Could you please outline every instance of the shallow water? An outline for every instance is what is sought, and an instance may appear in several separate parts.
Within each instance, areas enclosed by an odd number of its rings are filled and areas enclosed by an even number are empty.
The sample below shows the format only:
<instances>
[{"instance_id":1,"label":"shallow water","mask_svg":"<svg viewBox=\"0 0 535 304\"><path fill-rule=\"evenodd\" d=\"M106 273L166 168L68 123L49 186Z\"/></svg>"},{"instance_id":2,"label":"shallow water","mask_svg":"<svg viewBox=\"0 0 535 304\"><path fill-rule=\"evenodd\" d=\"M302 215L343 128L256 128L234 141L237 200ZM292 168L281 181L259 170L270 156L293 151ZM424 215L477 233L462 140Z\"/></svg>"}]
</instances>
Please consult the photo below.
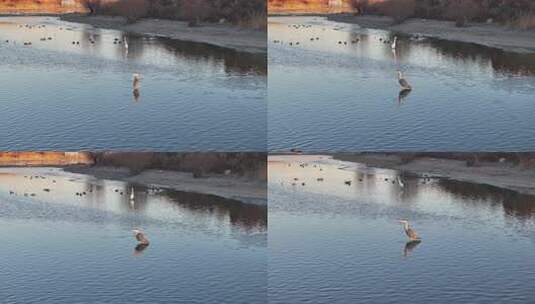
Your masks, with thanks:
<instances>
[{"instance_id":1,"label":"shallow water","mask_svg":"<svg viewBox=\"0 0 535 304\"><path fill-rule=\"evenodd\" d=\"M397 52L393 53L390 44L383 42L393 39L394 34L387 31L367 29L354 25L329 21L321 17L271 17L269 21L269 64L268 145L270 150L285 150L298 147L308 151L405 150L416 151L535 150L535 126L532 122L532 114L535 110L535 55L518 55L476 45L427 39L419 40L405 36L399 36ZM412 93L400 97L396 70L402 70L413 87Z\"/></svg>"},{"instance_id":2,"label":"shallow water","mask_svg":"<svg viewBox=\"0 0 535 304\"><path fill-rule=\"evenodd\" d=\"M269 265L268 292L271 303L398 303L401 299L414 303L530 303L534 297L535 263L532 258L535 247L535 209L532 205L534 197L487 186L430 178L420 178L389 170L376 169L326 158L311 158L307 160L289 157L271 157L269 164ZM418 244L406 244L407 239L397 219L410 219L411 225L424 240ZM395 179L400 175L405 186L401 188Z\"/></svg>"},{"instance_id":3,"label":"shallow water","mask_svg":"<svg viewBox=\"0 0 535 304\"><path fill-rule=\"evenodd\" d=\"M0 132L4 135L0 141L0 149L23 150L140 149L184 151L203 150L247 151L266 150L266 55L242 53L207 45L131 34L110 30L96 29L86 25L64 22L52 17L0 17L0 121ZM135 97L132 90L132 73L140 73L142 78L139 97Z\"/></svg>"},{"instance_id":4,"label":"shallow water","mask_svg":"<svg viewBox=\"0 0 535 304\"><path fill-rule=\"evenodd\" d=\"M98 179L84 175L66 173L55 168L1 168L0 173L0 237L3 245L0 249L0 275L3 283L0 289L2 303L210 303L266 303L267 251L267 208L204 195L169 191L152 191L141 186L115 181ZM146 248L137 248L131 229L141 226L152 243ZM129 195L133 186L135 195L134 204L130 203ZM77 193L87 193L80 197Z\"/></svg>"}]
</instances>

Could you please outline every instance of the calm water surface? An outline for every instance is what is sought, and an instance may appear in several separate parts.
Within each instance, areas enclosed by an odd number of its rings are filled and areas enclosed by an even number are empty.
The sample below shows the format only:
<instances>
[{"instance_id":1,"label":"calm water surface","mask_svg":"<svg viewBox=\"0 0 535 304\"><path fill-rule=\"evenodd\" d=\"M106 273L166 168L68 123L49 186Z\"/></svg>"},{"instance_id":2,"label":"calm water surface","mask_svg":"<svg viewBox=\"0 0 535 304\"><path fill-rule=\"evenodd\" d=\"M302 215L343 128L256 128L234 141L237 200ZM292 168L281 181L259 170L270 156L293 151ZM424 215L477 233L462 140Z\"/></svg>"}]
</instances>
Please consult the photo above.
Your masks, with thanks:
<instances>
[{"instance_id":1,"label":"calm water surface","mask_svg":"<svg viewBox=\"0 0 535 304\"><path fill-rule=\"evenodd\" d=\"M269 164L269 275L268 292L271 303L398 303L402 301L415 303L532 303L534 298L535 262L532 255L535 250L535 197L524 195L487 186L443 180L411 177L395 171L370 168L360 165L332 160L326 157L318 158L271 157ZM409 244L397 219L410 219L412 226L424 239L419 245ZM403 189L394 181L399 174L406 183Z\"/></svg>"},{"instance_id":2,"label":"calm water surface","mask_svg":"<svg viewBox=\"0 0 535 304\"><path fill-rule=\"evenodd\" d=\"M130 34L111 30L96 29L86 25L64 22L52 17L0 17L0 26L0 132L4 134L0 142L0 149L19 150L45 149L68 150L93 149L140 149L163 150L204 150L247 151L266 150L266 55L242 53L206 45ZM140 73L142 77L140 94L137 99L132 92L132 73ZM114 43L117 38L121 43Z\"/></svg>"},{"instance_id":3,"label":"calm water surface","mask_svg":"<svg viewBox=\"0 0 535 304\"><path fill-rule=\"evenodd\" d=\"M0 248L0 276L2 283L0 294L3 303L266 303L267 253L267 208L210 196L170 191L153 192L141 186L115 181L98 179L84 175L66 173L54 168L26 169L2 168L0 173L0 239L3 244ZM152 243L146 249L135 248L136 242L131 231L135 226L144 229ZM128 194L134 186L135 205L130 204ZM85 196L76 196L77 192L86 192Z\"/></svg>"},{"instance_id":4,"label":"calm water surface","mask_svg":"<svg viewBox=\"0 0 535 304\"><path fill-rule=\"evenodd\" d=\"M400 150L438 151L450 150L535 150L535 126L532 118L535 111L535 55L518 55L469 44L399 36L397 52L393 53L389 44L383 41L392 39L394 34L387 31L366 29L352 24L332 22L320 17L274 17L269 19L269 70L268 141L270 150L286 150L297 147L310 151ZM402 70L414 89L409 95L399 97L399 86L397 82L397 70Z\"/></svg>"}]
</instances>

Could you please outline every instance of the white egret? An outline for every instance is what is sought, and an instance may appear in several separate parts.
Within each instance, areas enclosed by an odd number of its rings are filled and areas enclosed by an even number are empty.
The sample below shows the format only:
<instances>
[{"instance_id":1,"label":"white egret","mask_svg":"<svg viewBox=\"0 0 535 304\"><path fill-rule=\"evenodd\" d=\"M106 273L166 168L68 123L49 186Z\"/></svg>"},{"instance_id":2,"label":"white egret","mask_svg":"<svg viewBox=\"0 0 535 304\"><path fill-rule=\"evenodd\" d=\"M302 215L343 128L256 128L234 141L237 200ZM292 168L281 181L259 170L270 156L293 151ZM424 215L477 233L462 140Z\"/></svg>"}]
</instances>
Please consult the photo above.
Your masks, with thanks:
<instances>
[{"instance_id":1,"label":"white egret","mask_svg":"<svg viewBox=\"0 0 535 304\"><path fill-rule=\"evenodd\" d=\"M395 36L393 41L391 45L391 47L394 51L397 47L397 36Z\"/></svg>"}]
</instances>

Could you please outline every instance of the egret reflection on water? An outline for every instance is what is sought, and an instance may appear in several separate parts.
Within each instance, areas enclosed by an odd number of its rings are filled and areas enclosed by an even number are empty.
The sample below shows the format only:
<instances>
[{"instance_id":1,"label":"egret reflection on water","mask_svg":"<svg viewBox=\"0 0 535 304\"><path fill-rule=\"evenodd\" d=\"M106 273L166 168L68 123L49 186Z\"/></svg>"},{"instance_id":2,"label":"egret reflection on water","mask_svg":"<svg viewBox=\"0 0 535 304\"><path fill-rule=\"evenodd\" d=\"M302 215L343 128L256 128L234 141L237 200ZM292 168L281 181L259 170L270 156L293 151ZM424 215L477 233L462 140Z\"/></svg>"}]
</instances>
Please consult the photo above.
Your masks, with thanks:
<instances>
[{"instance_id":1,"label":"egret reflection on water","mask_svg":"<svg viewBox=\"0 0 535 304\"><path fill-rule=\"evenodd\" d=\"M398 96L398 104L404 103L402 102L409 96L412 91L413 90L400 90Z\"/></svg>"},{"instance_id":2,"label":"egret reflection on water","mask_svg":"<svg viewBox=\"0 0 535 304\"><path fill-rule=\"evenodd\" d=\"M421 241L409 241L405 244L404 249L404 254L403 252L404 257L406 257L410 256L415 248L420 244L421 244Z\"/></svg>"},{"instance_id":3,"label":"egret reflection on water","mask_svg":"<svg viewBox=\"0 0 535 304\"><path fill-rule=\"evenodd\" d=\"M138 256L142 254L144 250L149 246L144 244L143 244L139 244L135 246L134 250L134 254L132 255L137 256Z\"/></svg>"},{"instance_id":4,"label":"egret reflection on water","mask_svg":"<svg viewBox=\"0 0 535 304\"><path fill-rule=\"evenodd\" d=\"M134 73L133 76L133 93L134 99L136 102L139 101L140 93L140 85L141 77L139 73Z\"/></svg>"}]
</instances>

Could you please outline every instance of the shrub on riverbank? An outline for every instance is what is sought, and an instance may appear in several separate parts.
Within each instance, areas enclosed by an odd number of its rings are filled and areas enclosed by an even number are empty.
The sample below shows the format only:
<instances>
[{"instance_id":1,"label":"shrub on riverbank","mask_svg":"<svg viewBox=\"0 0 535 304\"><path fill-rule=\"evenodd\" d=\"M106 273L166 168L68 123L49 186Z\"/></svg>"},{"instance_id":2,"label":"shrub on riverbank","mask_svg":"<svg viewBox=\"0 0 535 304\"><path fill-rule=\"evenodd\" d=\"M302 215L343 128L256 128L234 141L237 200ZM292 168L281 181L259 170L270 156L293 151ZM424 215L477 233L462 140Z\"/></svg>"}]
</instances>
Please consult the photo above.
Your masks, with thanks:
<instances>
[{"instance_id":1,"label":"shrub on riverbank","mask_svg":"<svg viewBox=\"0 0 535 304\"><path fill-rule=\"evenodd\" d=\"M535 1L527 0L374 0L353 0L354 7L360 11L366 13L386 15L392 17L395 21L400 22L408 18L414 17L455 21L458 26L463 26L470 21L484 22L488 21L497 22L524 29L531 29L535 28Z\"/></svg>"},{"instance_id":2,"label":"shrub on riverbank","mask_svg":"<svg viewBox=\"0 0 535 304\"><path fill-rule=\"evenodd\" d=\"M197 177L201 177L206 174L223 174L229 169L232 175L245 176L260 180L267 180L267 157L266 153L258 152L242 153L238 152L234 153L203 152L181 153L176 152L165 153L143 152L96 152L92 154L96 166L125 167L137 173L147 169L168 170L173 170L192 173Z\"/></svg>"},{"instance_id":3,"label":"shrub on riverbank","mask_svg":"<svg viewBox=\"0 0 535 304\"><path fill-rule=\"evenodd\" d=\"M199 22L217 22L224 21L244 26L262 29L266 28L266 4L265 0L86 0L85 4L93 13L122 16L127 18L129 22L134 22L139 19L146 17L161 18L190 21L193 26Z\"/></svg>"}]
</instances>

